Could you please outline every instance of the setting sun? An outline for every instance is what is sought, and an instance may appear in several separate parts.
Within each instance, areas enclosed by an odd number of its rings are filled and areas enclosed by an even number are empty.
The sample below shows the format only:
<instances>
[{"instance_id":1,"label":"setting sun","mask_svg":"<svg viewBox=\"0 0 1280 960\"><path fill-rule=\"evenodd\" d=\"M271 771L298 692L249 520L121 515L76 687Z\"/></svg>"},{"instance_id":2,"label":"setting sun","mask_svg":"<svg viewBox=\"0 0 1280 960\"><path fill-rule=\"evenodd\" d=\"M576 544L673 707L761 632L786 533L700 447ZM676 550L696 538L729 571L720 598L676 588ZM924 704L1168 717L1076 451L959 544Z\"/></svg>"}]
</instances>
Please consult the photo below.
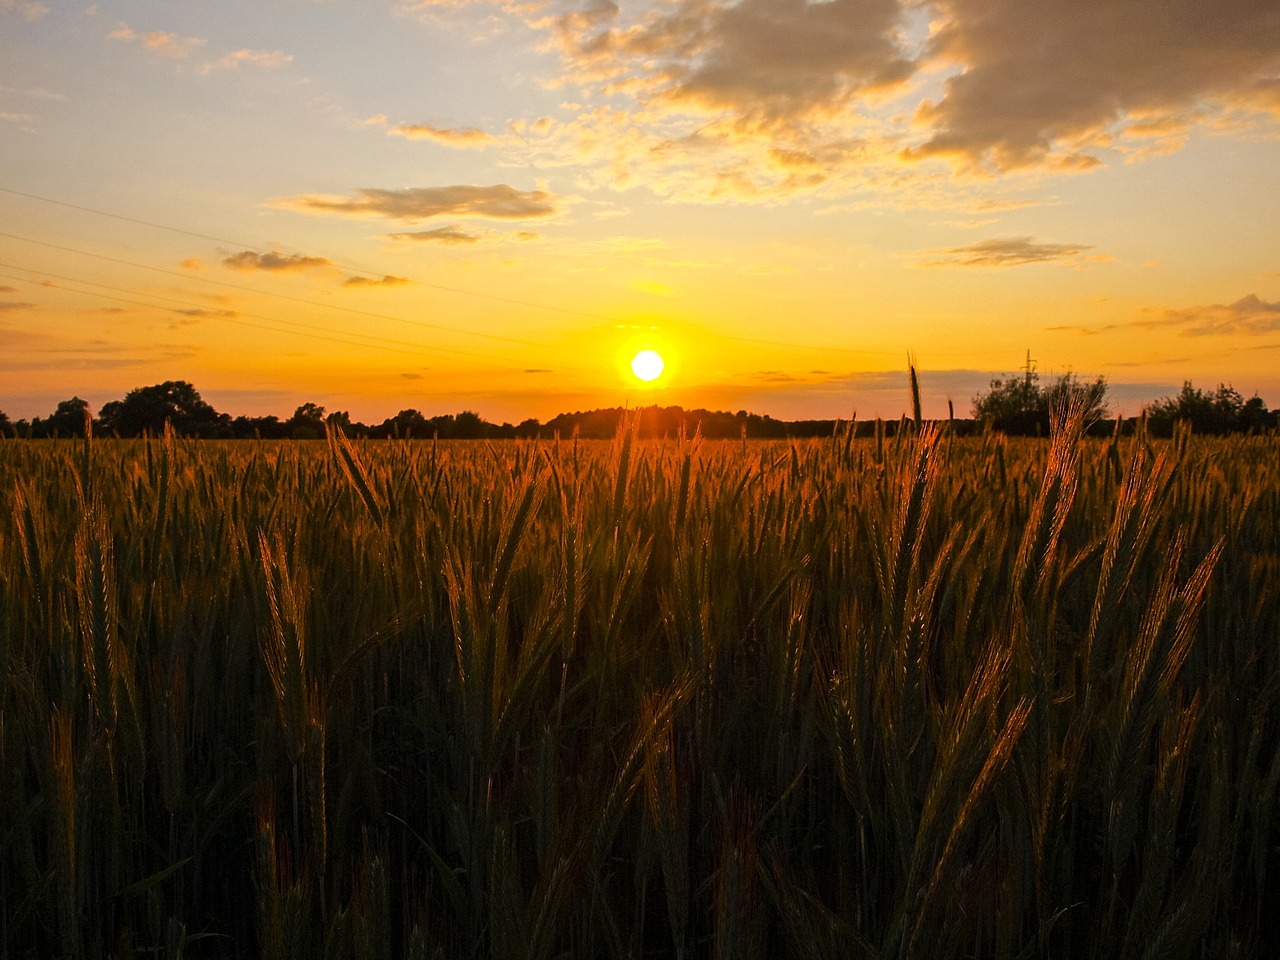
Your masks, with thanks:
<instances>
[{"instance_id":1,"label":"setting sun","mask_svg":"<svg viewBox=\"0 0 1280 960\"><path fill-rule=\"evenodd\" d=\"M633 374L642 381L651 382L660 377L663 372L665 364L661 355L652 349L646 349L638 352L633 358L630 365Z\"/></svg>"}]
</instances>

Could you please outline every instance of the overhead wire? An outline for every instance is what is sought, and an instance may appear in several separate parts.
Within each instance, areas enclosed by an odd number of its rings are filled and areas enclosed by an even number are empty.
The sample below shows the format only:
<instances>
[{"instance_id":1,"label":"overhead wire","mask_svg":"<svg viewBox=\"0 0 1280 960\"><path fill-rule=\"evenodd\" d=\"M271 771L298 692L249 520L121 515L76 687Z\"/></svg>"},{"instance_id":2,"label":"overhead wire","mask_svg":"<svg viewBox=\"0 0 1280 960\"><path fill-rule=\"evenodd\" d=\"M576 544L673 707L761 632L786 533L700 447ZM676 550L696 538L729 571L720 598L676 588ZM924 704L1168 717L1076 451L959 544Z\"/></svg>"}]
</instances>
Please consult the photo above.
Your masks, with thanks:
<instances>
[{"instance_id":1,"label":"overhead wire","mask_svg":"<svg viewBox=\"0 0 1280 960\"><path fill-rule=\"evenodd\" d=\"M412 342L361 334L351 335L325 328L241 311L210 311L204 306L193 301L147 293L128 297L57 285L53 289L154 309L169 309L135 298L139 296L175 303L201 311L201 318L346 345L386 350L398 353L412 352L428 357L435 353L449 353L462 355L471 362L502 369L515 369L474 359L481 355L444 348L429 348ZM73 278L12 264L0 263L1 267L69 283L126 293L133 292L124 289L77 278ZM30 278L0 273L0 277L21 282L32 282Z\"/></svg>"},{"instance_id":2,"label":"overhead wire","mask_svg":"<svg viewBox=\"0 0 1280 960\"><path fill-rule=\"evenodd\" d=\"M0 185L0 192L99 216L262 253L264 248L251 244L157 222L133 217L18 190ZM507 297L406 277L406 282L445 292L596 321L618 326L631 326L627 322L615 317L533 301ZM744 337L703 328L700 333L720 340L789 349L867 355L897 355L897 351L875 351L829 344L816 345L787 341ZM433 327L474 336L513 341L524 345L539 346L534 342L474 331L442 324L433 324L326 304L318 304L329 308L399 322ZM319 302L259 290L153 267L120 261L129 265L230 287L249 290L255 293L314 304ZM337 268L373 277L386 277L387 273L334 261L329 262ZM10 234L0 235L61 249L58 245ZM114 259L103 255L72 250L68 251L108 260Z\"/></svg>"}]
</instances>

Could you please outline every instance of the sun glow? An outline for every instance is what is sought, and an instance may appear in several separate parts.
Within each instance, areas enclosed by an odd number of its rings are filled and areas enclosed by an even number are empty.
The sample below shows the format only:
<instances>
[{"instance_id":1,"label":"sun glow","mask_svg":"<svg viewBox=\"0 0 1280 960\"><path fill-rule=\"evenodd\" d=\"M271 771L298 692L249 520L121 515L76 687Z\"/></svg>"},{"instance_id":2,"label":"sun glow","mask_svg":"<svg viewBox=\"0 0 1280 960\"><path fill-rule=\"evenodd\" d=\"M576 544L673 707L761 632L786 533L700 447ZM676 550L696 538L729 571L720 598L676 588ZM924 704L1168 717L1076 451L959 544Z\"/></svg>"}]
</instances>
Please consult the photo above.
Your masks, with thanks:
<instances>
[{"instance_id":1,"label":"sun glow","mask_svg":"<svg viewBox=\"0 0 1280 960\"><path fill-rule=\"evenodd\" d=\"M639 379L646 382L652 382L662 375L665 365L662 356L654 350L646 349L638 352L631 360L630 367L633 374Z\"/></svg>"}]
</instances>

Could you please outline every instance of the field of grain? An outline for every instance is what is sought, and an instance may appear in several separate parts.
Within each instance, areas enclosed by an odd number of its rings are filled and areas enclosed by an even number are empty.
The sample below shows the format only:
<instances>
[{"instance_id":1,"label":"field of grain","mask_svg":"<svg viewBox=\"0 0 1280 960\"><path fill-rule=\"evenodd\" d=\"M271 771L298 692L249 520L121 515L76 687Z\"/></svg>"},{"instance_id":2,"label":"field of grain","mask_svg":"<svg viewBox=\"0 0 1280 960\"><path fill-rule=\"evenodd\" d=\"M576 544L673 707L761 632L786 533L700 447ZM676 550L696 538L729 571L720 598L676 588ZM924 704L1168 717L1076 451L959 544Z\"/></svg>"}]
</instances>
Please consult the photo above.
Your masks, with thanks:
<instances>
[{"instance_id":1,"label":"field of grain","mask_svg":"<svg viewBox=\"0 0 1280 960\"><path fill-rule=\"evenodd\" d=\"M1280 437L1083 440L1079 421L1059 424L1051 441L950 437L945 428L799 442L636 441L626 430L614 442L216 442L179 439L0 442L0 957L861 958L1248 958L1280 951Z\"/></svg>"}]
</instances>

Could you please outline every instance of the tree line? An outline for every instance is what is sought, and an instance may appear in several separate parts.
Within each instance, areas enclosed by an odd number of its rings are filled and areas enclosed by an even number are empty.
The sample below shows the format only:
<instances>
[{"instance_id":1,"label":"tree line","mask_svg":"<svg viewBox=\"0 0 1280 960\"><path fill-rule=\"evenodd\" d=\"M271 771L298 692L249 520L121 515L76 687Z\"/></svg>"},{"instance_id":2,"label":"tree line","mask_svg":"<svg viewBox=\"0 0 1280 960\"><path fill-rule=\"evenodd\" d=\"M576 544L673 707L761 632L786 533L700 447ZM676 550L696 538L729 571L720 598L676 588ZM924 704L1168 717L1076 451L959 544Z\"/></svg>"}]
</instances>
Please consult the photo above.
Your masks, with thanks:
<instances>
[{"instance_id":1,"label":"tree line","mask_svg":"<svg viewBox=\"0 0 1280 960\"><path fill-rule=\"evenodd\" d=\"M1035 371L1027 371L1023 376L990 380L989 390L973 397L973 418L1004 433L1024 435L1048 435L1052 410L1073 402L1083 406L1095 432L1113 429L1106 421L1110 418L1105 377L1087 381L1069 374L1056 378L1049 386L1042 385ZM1256 394L1247 400L1230 384L1219 384L1216 390L1208 391L1194 387L1191 381L1186 381L1177 396L1161 398L1144 406L1141 415L1121 425L1132 428L1140 419L1154 436L1171 436L1175 423L1186 422L1196 434L1213 435L1274 429L1280 420L1280 410L1269 410L1262 398Z\"/></svg>"},{"instance_id":2,"label":"tree line","mask_svg":"<svg viewBox=\"0 0 1280 960\"><path fill-rule=\"evenodd\" d=\"M188 381L168 381L132 390L124 398L103 404L95 418L88 402L76 396L58 403L50 416L12 421L0 410L0 435L37 438L85 436L86 431L123 438L162 434L168 424L178 435L215 439L320 439L330 426L351 437L422 439L512 439L576 435L586 439L612 439L626 411L622 406L561 414L543 423L531 417L517 424L489 422L471 410L430 417L416 409L405 409L375 425L354 421L346 411L329 411L317 403L302 403L287 420L274 416L232 416L214 409ZM989 429L1016 435L1048 435L1051 410L1070 401L1083 404L1096 431L1110 430L1106 381L1101 377L1089 382L1068 374L1045 386L1031 370L1025 376L991 380L988 390L973 397L971 419L949 418L952 429L959 434ZM1153 435L1171 435L1175 422L1188 422L1195 433L1213 435L1274 429L1280 420L1280 410L1270 410L1257 394L1247 400L1230 385L1221 384L1213 391L1200 390L1187 381L1178 395L1160 399L1144 407L1142 418ZM654 405L637 410L639 436L650 438L698 433L709 439L777 439L829 436L841 423L833 419L782 420L741 410L735 413ZM857 435L871 435L878 430L890 435L909 420L856 423ZM1136 417L1121 426L1131 427Z\"/></svg>"}]
</instances>

